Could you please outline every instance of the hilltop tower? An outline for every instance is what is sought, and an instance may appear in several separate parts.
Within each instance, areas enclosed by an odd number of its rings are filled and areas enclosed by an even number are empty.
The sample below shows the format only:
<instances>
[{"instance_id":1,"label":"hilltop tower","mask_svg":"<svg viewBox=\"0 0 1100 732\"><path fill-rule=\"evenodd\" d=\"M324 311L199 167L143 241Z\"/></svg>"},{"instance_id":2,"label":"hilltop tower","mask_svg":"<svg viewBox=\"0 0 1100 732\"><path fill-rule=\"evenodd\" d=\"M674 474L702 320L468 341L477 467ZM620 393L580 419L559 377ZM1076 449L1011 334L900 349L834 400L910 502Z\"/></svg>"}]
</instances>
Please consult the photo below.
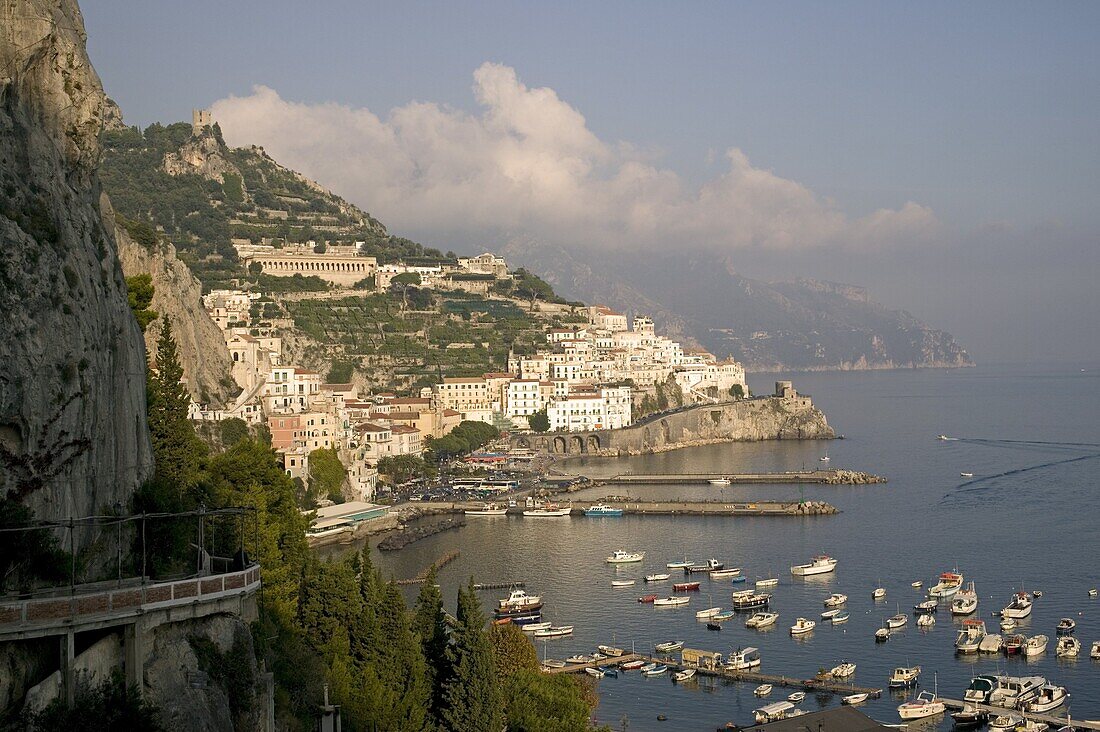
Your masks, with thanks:
<instances>
[{"instance_id":1,"label":"hilltop tower","mask_svg":"<svg viewBox=\"0 0 1100 732\"><path fill-rule=\"evenodd\" d=\"M192 109L192 123L193 133L199 133L205 127L213 125L212 113L208 110L202 109Z\"/></svg>"}]
</instances>

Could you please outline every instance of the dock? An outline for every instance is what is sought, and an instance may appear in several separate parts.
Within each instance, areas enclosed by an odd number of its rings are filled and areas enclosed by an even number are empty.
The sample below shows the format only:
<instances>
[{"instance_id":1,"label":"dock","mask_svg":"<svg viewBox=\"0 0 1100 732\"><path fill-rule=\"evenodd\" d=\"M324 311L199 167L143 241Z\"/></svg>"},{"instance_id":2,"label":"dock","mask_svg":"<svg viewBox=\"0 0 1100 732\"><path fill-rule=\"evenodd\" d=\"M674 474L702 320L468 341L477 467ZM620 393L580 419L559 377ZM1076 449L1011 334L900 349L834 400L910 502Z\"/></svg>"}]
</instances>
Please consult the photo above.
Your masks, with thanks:
<instances>
[{"instance_id":1,"label":"dock","mask_svg":"<svg viewBox=\"0 0 1100 732\"><path fill-rule=\"evenodd\" d=\"M683 485L706 484L713 480L729 480L731 484L802 484L855 485L885 483L887 478L863 472L834 469L824 470L748 473L714 474L622 474L597 480L597 484L620 485L670 484Z\"/></svg>"},{"instance_id":2,"label":"dock","mask_svg":"<svg viewBox=\"0 0 1100 732\"><path fill-rule=\"evenodd\" d=\"M694 516L789 516L829 515L840 513L834 506L822 501L763 501L731 502L718 500L702 501L641 501L633 499L605 498L603 502L612 503L616 509L622 509L624 515L647 515L662 516L679 515ZM572 503L574 515L582 514L586 508L601 501L577 501Z\"/></svg>"},{"instance_id":3,"label":"dock","mask_svg":"<svg viewBox=\"0 0 1100 732\"><path fill-rule=\"evenodd\" d=\"M395 581L395 585L402 586L421 584L426 580L427 576L433 568L437 570L457 559L460 555L460 551L451 551L441 557L420 572L414 578L400 579Z\"/></svg>"},{"instance_id":4,"label":"dock","mask_svg":"<svg viewBox=\"0 0 1100 732\"><path fill-rule=\"evenodd\" d=\"M1013 714L1021 716L1027 719L1045 723L1051 726L1051 729L1057 729L1063 726L1072 724L1073 728L1080 729L1100 730L1100 722L1075 720L1071 722L1068 718L1055 716L1051 714L1026 712L985 704L979 704L941 697L939 698L949 710L955 710L962 709L964 705L975 706L993 716L1008 714Z\"/></svg>"}]
</instances>

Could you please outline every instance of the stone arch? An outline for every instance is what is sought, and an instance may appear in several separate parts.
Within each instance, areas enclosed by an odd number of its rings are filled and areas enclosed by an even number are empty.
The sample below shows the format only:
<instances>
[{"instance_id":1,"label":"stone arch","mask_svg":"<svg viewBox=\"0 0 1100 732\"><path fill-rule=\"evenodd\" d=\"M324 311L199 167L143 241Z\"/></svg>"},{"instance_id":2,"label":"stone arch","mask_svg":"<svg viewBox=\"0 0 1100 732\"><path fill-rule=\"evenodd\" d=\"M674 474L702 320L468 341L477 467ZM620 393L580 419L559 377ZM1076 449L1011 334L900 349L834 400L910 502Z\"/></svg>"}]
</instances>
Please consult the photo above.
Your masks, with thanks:
<instances>
[{"instance_id":1,"label":"stone arch","mask_svg":"<svg viewBox=\"0 0 1100 732\"><path fill-rule=\"evenodd\" d=\"M598 435L593 434L588 436L586 445L587 451L592 453L599 452L601 446L600 439Z\"/></svg>"},{"instance_id":2,"label":"stone arch","mask_svg":"<svg viewBox=\"0 0 1100 732\"><path fill-rule=\"evenodd\" d=\"M563 454L567 452L567 447L566 440L563 436L558 436L553 439L553 447L552 452L556 454Z\"/></svg>"},{"instance_id":3,"label":"stone arch","mask_svg":"<svg viewBox=\"0 0 1100 732\"><path fill-rule=\"evenodd\" d=\"M659 424L661 437L665 445L671 443L670 429L670 425L667 419L662 419Z\"/></svg>"},{"instance_id":4,"label":"stone arch","mask_svg":"<svg viewBox=\"0 0 1100 732\"><path fill-rule=\"evenodd\" d=\"M550 452L548 441L545 437L541 438L538 438L536 442L536 449L545 452Z\"/></svg>"},{"instance_id":5,"label":"stone arch","mask_svg":"<svg viewBox=\"0 0 1100 732\"><path fill-rule=\"evenodd\" d=\"M521 436L516 440L516 445L521 448L528 449L531 447L530 442L525 436Z\"/></svg>"},{"instance_id":6,"label":"stone arch","mask_svg":"<svg viewBox=\"0 0 1100 732\"><path fill-rule=\"evenodd\" d=\"M583 438L579 435L575 435L570 438L569 453L572 454L576 453L581 454L585 452L585 447Z\"/></svg>"}]
</instances>

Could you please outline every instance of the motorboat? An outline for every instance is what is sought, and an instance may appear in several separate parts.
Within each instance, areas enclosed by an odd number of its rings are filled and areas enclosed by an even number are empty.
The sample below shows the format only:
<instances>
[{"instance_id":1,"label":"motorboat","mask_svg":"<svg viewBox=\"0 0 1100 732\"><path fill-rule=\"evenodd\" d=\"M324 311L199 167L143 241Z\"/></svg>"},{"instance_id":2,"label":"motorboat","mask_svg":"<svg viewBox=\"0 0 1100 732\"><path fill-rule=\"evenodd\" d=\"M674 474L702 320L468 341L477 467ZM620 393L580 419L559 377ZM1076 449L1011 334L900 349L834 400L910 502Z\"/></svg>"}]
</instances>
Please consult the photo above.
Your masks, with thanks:
<instances>
[{"instance_id":1,"label":"motorboat","mask_svg":"<svg viewBox=\"0 0 1100 732\"><path fill-rule=\"evenodd\" d=\"M793 703L789 701L780 701L769 704L757 709L753 711L755 723L764 724L788 718L790 716L794 716L793 712L798 711ZM769 685L767 692L762 694L757 693L757 696L766 696L772 690Z\"/></svg>"},{"instance_id":2,"label":"motorboat","mask_svg":"<svg viewBox=\"0 0 1100 732\"><path fill-rule=\"evenodd\" d=\"M895 667L888 682L889 688L906 688L915 686L921 673L921 666L916 666L912 667Z\"/></svg>"},{"instance_id":3,"label":"motorboat","mask_svg":"<svg viewBox=\"0 0 1100 732\"><path fill-rule=\"evenodd\" d=\"M963 575L956 571L941 573L938 583L928 590L929 597L939 599L951 597L959 591L963 582Z\"/></svg>"},{"instance_id":4,"label":"motorboat","mask_svg":"<svg viewBox=\"0 0 1100 732\"><path fill-rule=\"evenodd\" d=\"M821 613L821 619L825 620L829 620L843 612L843 610L839 608L828 610Z\"/></svg>"},{"instance_id":5,"label":"motorboat","mask_svg":"<svg viewBox=\"0 0 1100 732\"><path fill-rule=\"evenodd\" d=\"M1081 649L1081 644L1079 640L1072 636L1062 636L1058 638L1056 646L1056 656L1064 658L1075 658L1079 656Z\"/></svg>"},{"instance_id":6,"label":"motorboat","mask_svg":"<svg viewBox=\"0 0 1100 732\"><path fill-rule=\"evenodd\" d=\"M935 614L938 610L938 605L936 600L929 599L916 604L914 607L914 613L918 615L927 614Z\"/></svg>"},{"instance_id":7,"label":"motorboat","mask_svg":"<svg viewBox=\"0 0 1100 732\"><path fill-rule=\"evenodd\" d=\"M1035 599L1038 599L1042 597L1044 593L1040 590L1035 590L1031 593Z\"/></svg>"},{"instance_id":8,"label":"motorboat","mask_svg":"<svg viewBox=\"0 0 1100 732\"><path fill-rule=\"evenodd\" d=\"M800 703L806 699L806 693L802 691L797 691L788 695L787 700L792 703L796 704Z\"/></svg>"},{"instance_id":9,"label":"motorboat","mask_svg":"<svg viewBox=\"0 0 1100 732\"><path fill-rule=\"evenodd\" d=\"M837 625L845 623L850 619L850 615L847 611L843 611L838 614L833 616L830 621L833 625Z\"/></svg>"},{"instance_id":10,"label":"motorboat","mask_svg":"<svg viewBox=\"0 0 1100 732\"><path fill-rule=\"evenodd\" d=\"M571 515L572 507L570 506L559 507L553 504L547 504L543 506L524 510L522 516L527 517L545 518L548 517L567 517Z\"/></svg>"},{"instance_id":11,"label":"motorboat","mask_svg":"<svg viewBox=\"0 0 1100 732\"><path fill-rule=\"evenodd\" d=\"M739 576L742 570L739 566L734 568L728 568L711 571L710 575L712 579L723 579L725 578ZM744 579L740 580L744 582Z\"/></svg>"},{"instance_id":12,"label":"motorboat","mask_svg":"<svg viewBox=\"0 0 1100 732\"><path fill-rule=\"evenodd\" d=\"M661 653L670 653L674 651L682 649L684 645L684 641L680 640L675 641L671 641L659 643L654 646L656 652Z\"/></svg>"},{"instance_id":13,"label":"motorboat","mask_svg":"<svg viewBox=\"0 0 1100 732\"><path fill-rule=\"evenodd\" d=\"M564 668L566 665L565 661L557 659L545 659L541 661L541 665L545 668L549 669L560 668Z\"/></svg>"},{"instance_id":14,"label":"motorboat","mask_svg":"<svg viewBox=\"0 0 1100 732\"><path fill-rule=\"evenodd\" d=\"M853 676L856 671L856 664L848 662L843 662L830 670L830 675L836 678L847 678Z\"/></svg>"},{"instance_id":15,"label":"motorboat","mask_svg":"<svg viewBox=\"0 0 1100 732\"><path fill-rule=\"evenodd\" d=\"M1071 618L1062 618L1056 627L1056 635L1061 636L1070 635L1074 633L1076 628L1076 622Z\"/></svg>"},{"instance_id":16,"label":"motorboat","mask_svg":"<svg viewBox=\"0 0 1100 732\"><path fill-rule=\"evenodd\" d=\"M614 507L603 503L597 503L585 509L584 514L587 517L621 517L624 513L623 509Z\"/></svg>"},{"instance_id":17,"label":"motorboat","mask_svg":"<svg viewBox=\"0 0 1100 732\"><path fill-rule=\"evenodd\" d=\"M613 587L622 587L631 586L635 584L637 580L631 579L618 579L610 581Z\"/></svg>"},{"instance_id":18,"label":"motorboat","mask_svg":"<svg viewBox=\"0 0 1100 732\"><path fill-rule=\"evenodd\" d=\"M627 671L640 669L646 662L642 660L636 660L629 661L621 664L619 667L622 670Z\"/></svg>"},{"instance_id":19,"label":"motorboat","mask_svg":"<svg viewBox=\"0 0 1100 732\"><path fill-rule=\"evenodd\" d=\"M970 729L978 727L984 724L988 721L989 714L974 704L964 703L963 707L959 710L951 714L955 729Z\"/></svg>"},{"instance_id":20,"label":"motorboat","mask_svg":"<svg viewBox=\"0 0 1100 732\"><path fill-rule=\"evenodd\" d=\"M1051 729L1047 723L1038 721L1033 719L1026 719L1023 723L1019 725L1015 728L1016 732L1046 732Z\"/></svg>"},{"instance_id":21,"label":"motorboat","mask_svg":"<svg viewBox=\"0 0 1100 732\"><path fill-rule=\"evenodd\" d=\"M895 614L897 615L892 616L886 620L887 627L891 629L896 629L905 626L908 622L908 615L901 613Z\"/></svg>"},{"instance_id":22,"label":"motorboat","mask_svg":"<svg viewBox=\"0 0 1100 732\"><path fill-rule=\"evenodd\" d=\"M1094 641L1091 646L1090 653L1090 658L1096 660L1100 660L1100 641Z\"/></svg>"},{"instance_id":23,"label":"motorboat","mask_svg":"<svg viewBox=\"0 0 1100 732\"><path fill-rule=\"evenodd\" d=\"M872 591L872 598L876 600L884 599L886 597L887 593L886 589L882 587L878 587Z\"/></svg>"},{"instance_id":24,"label":"motorboat","mask_svg":"<svg viewBox=\"0 0 1100 732\"><path fill-rule=\"evenodd\" d=\"M752 647L747 647L745 648L739 648L730 655L726 663L727 667L734 670L746 670L761 666L762 662L758 648Z\"/></svg>"},{"instance_id":25,"label":"motorboat","mask_svg":"<svg viewBox=\"0 0 1100 732\"><path fill-rule=\"evenodd\" d=\"M700 588L700 582L686 582L682 583L673 583L673 591L679 592L688 591L698 591Z\"/></svg>"},{"instance_id":26,"label":"motorboat","mask_svg":"<svg viewBox=\"0 0 1100 732\"><path fill-rule=\"evenodd\" d=\"M982 640L979 645L979 651L983 653L997 653L1001 651L1003 646L1003 636L999 634L989 633Z\"/></svg>"},{"instance_id":27,"label":"motorboat","mask_svg":"<svg viewBox=\"0 0 1100 732\"><path fill-rule=\"evenodd\" d=\"M963 628L958 632L955 643L956 652L964 654L970 654L978 652L981 642L986 634L986 629L984 621L977 619L968 619L963 621Z\"/></svg>"},{"instance_id":28,"label":"motorboat","mask_svg":"<svg viewBox=\"0 0 1100 732\"><path fill-rule=\"evenodd\" d=\"M1020 654L1027 640L1026 636L1019 634L1005 636L1003 649L1006 655L1015 655Z\"/></svg>"},{"instance_id":29,"label":"motorboat","mask_svg":"<svg viewBox=\"0 0 1100 732\"><path fill-rule=\"evenodd\" d=\"M506 515L507 511L507 506L501 506L495 503L490 502L482 504L479 508L465 509L464 515L473 516L493 516Z\"/></svg>"},{"instance_id":30,"label":"motorboat","mask_svg":"<svg viewBox=\"0 0 1100 732\"><path fill-rule=\"evenodd\" d=\"M875 642L878 643L885 642L889 640L891 634L889 628L883 627L876 630L875 635Z\"/></svg>"},{"instance_id":31,"label":"motorboat","mask_svg":"<svg viewBox=\"0 0 1100 732\"><path fill-rule=\"evenodd\" d=\"M531 624L539 624L542 620L542 616L540 610L527 614L502 618L498 624L504 624L503 621L510 621L511 623L521 627L521 629Z\"/></svg>"},{"instance_id":32,"label":"motorboat","mask_svg":"<svg viewBox=\"0 0 1100 732\"><path fill-rule=\"evenodd\" d=\"M923 586L923 582L918 580L911 583L911 587L918 589L922 587Z\"/></svg>"},{"instance_id":33,"label":"motorboat","mask_svg":"<svg viewBox=\"0 0 1100 732\"><path fill-rule=\"evenodd\" d=\"M606 562L614 564L631 563L641 562L644 558L646 552L629 552L622 550L616 550L614 553L606 558Z\"/></svg>"},{"instance_id":34,"label":"motorboat","mask_svg":"<svg viewBox=\"0 0 1100 732\"><path fill-rule=\"evenodd\" d=\"M1031 701L1026 704L1025 711L1035 713L1043 713L1048 712L1066 703L1070 696L1066 688L1052 684L1045 684L1040 689L1038 693Z\"/></svg>"},{"instance_id":35,"label":"motorboat","mask_svg":"<svg viewBox=\"0 0 1100 732\"><path fill-rule=\"evenodd\" d=\"M735 593L731 598L732 608L739 611L761 608L766 608L769 604L771 599L771 595L766 593L751 593L740 595Z\"/></svg>"},{"instance_id":36,"label":"motorboat","mask_svg":"<svg viewBox=\"0 0 1100 732\"><path fill-rule=\"evenodd\" d=\"M922 691L914 700L901 704L898 708L899 715L903 720L922 719L943 713L946 708L944 704L934 692Z\"/></svg>"},{"instance_id":37,"label":"motorboat","mask_svg":"<svg viewBox=\"0 0 1100 732\"><path fill-rule=\"evenodd\" d=\"M796 619L795 624L790 627L790 635L795 636L805 634L813 631L816 625L815 621L801 617Z\"/></svg>"},{"instance_id":38,"label":"motorboat","mask_svg":"<svg viewBox=\"0 0 1100 732\"><path fill-rule=\"evenodd\" d=\"M668 672L668 666L664 664L657 664L657 665L647 670L643 669L642 673L647 676L656 676L664 674Z\"/></svg>"},{"instance_id":39,"label":"motorboat","mask_svg":"<svg viewBox=\"0 0 1100 732\"><path fill-rule=\"evenodd\" d=\"M934 626L936 622L935 616L930 614L918 615L915 625L921 628L929 628Z\"/></svg>"},{"instance_id":40,"label":"motorboat","mask_svg":"<svg viewBox=\"0 0 1100 732\"><path fill-rule=\"evenodd\" d=\"M1000 629L1004 632L1008 632L1014 630L1018 625L1017 621L1011 618L1004 618L999 622Z\"/></svg>"},{"instance_id":41,"label":"motorboat","mask_svg":"<svg viewBox=\"0 0 1100 732\"><path fill-rule=\"evenodd\" d=\"M565 659L567 663L574 664L585 664L592 663L594 659L591 656L583 654L576 654Z\"/></svg>"},{"instance_id":42,"label":"motorboat","mask_svg":"<svg viewBox=\"0 0 1100 732\"><path fill-rule=\"evenodd\" d=\"M769 695L773 688L771 684L761 684L754 689L754 694L759 697L763 697Z\"/></svg>"},{"instance_id":43,"label":"motorboat","mask_svg":"<svg viewBox=\"0 0 1100 732\"><path fill-rule=\"evenodd\" d=\"M752 589L743 589L739 590L736 590L731 593L731 598L747 597L752 596L756 592Z\"/></svg>"},{"instance_id":44,"label":"motorboat","mask_svg":"<svg viewBox=\"0 0 1100 732\"><path fill-rule=\"evenodd\" d=\"M689 668L677 672L672 676L673 680L678 683L683 683L689 681L695 677L697 669Z\"/></svg>"},{"instance_id":45,"label":"motorboat","mask_svg":"<svg viewBox=\"0 0 1100 732\"><path fill-rule=\"evenodd\" d=\"M1029 637L1026 641L1023 648L1023 654L1026 656L1034 656L1039 655L1045 652L1048 645L1048 636L1041 634Z\"/></svg>"},{"instance_id":46,"label":"motorboat","mask_svg":"<svg viewBox=\"0 0 1100 732\"><path fill-rule=\"evenodd\" d=\"M572 634L575 626L569 625L564 626L553 626L541 630L535 631L534 636L536 638L551 638L567 636Z\"/></svg>"},{"instance_id":47,"label":"motorboat","mask_svg":"<svg viewBox=\"0 0 1100 732\"><path fill-rule=\"evenodd\" d=\"M709 621L705 624L707 629L713 631L721 631L722 627L721 623L716 621Z\"/></svg>"},{"instance_id":48,"label":"motorboat","mask_svg":"<svg viewBox=\"0 0 1100 732\"><path fill-rule=\"evenodd\" d=\"M655 594L648 594L642 596L638 598L638 603L653 603L659 597Z\"/></svg>"},{"instance_id":49,"label":"motorboat","mask_svg":"<svg viewBox=\"0 0 1100 732\"><path fill-rule=\"evenodd\" d=\"M822 462L829 462L831 459L826 451L825 455L819 457L819 461Z\"/></svg>"},{"instance_id":50,"label":"motorboat","mask_svg":"<svg viewBox=\"0 0 1100 732\"><path fill-rule=\"evenodd\" d=\"M644 576L644 582L655 582L664 581L670 579L671 575L668 573L657 573Z\"/></svg>"},{"instance_id":51,"label":"motorboat","mask_svg":"<svg viewBox=\"0 0 1100 732\"><path fill-rule=\"evenodd\" d=\"M694 565L694 562L685 558L684 560L680 561L676 561L670 562L666 564L666 568L671 569L684 569Z\"/></svg>"},{"instance_id":52,"label":"motorboat","mask_svg":"<svg viewBox=\"0 0 1100 732\"><path fill-rule=\"evenodd\" d=\"M1018 708L1028 703L1038 696L1041 689L1047 684L1047 680L1041 676L1014 677L1001 675L998 679L998 685L989 695L987 704L1013 709Z\"/></svg>"},{"instance_id":53,"label":"motorboat","mask_svg":"<svg viewBox=\"0 0 1100 732\"><path fill-rule=\"evenodd\" d=\"M834 593L824 600L824 606L827 608L835 608L845 604L848 598L847 595L839 593Z\"/></svg>"},{"instance_id":54,"label":"motorboat","mask_svg":"<svg viewBox=\"0 0 1100 732\"><path fill-rule=\"evenodd\" d=\"M869 694L864 692L844 696L841 701L843 705L858 705L868 700Z\"/></svg>"},{"instance_id":55,"label":"motorboat","mask_svg":"<svg viewBox=\"0 0 1100 732\"><path fill-rule=\"evenodd\" d=\"M972 614L977 609L978 603L978 596L973 582L969 582L965 590L960 590L952 600L951 607L951 611L953 615L963 616Z\"/></svg>"},{"instance_id":56,"label":"motorboat","mask_svg":"<svg viewBox=\"0 0 1100 732\"><path fill-rule=\"evenodd\" d=\"M653 605L656 607L661 607L680 606L688 604L691 599L688 597L668 597L664 598L658 598L653 601Z\"/></svg>"},{"instance_id":57,"label":"motorboat","mask_svg":"<svg viewBox=\"0 0 1100 732\"><path fill-rule=\"evenodd\" d=\"M1093 588L1088 590L1088 596L1091 598L1096 598L1098 595L1098 590L1095 588Z\"/></svg>"},{"instance_id":58,"label":"motorboat","mask_svg":"<svg viewBox=\"0 0 1100 732\"><path fill-rule=\"evenodd\" d=\"M745 626L748 628L760 629L774 625L779 617L779 613L769 612L757 612L745 621Z\"/></svg>"},{"instance_id":59,"label":"motorboat","mask_svg":"<svg viewBox=\"0 0 1100 732\"><path fill-rule=\"evenodd\" d=\"M967 702L979 704L983 704L987 703L992 692L998 687L1001 677L992 675L980 675L973 678L969 686L964 691L963 700Z\"/></svg>"},{"instance_id":60,"label":"motorboat","mask_svg":"<svg viewBox=\"0 0 1100 732\"><path fill-rule=\"evenodd\" d=\"M709 479L708 482L710 485L721 486L726 486L731 485L732 481L728 478Z\"/></svg>"},{"instance_id":61,"label":"motorboat","mask_svg":"<svg viewBox=\"0 0 1100 732\"><path fill-rule=\"evenodd\" d=\"M597 650L606 657L619 657L625 654L624 649L607 645L598 645Z\"/></svg>"},{"instance_id":62,"label":"motorboat","mask_svg":"<svg viewBox=\"0 0 1100 732\"><path fill-rule=\"evenodd\" d=\"M721 607L714 607L701 610L696 612L696 619L708 619L716 615L721 611Z\"/></svg>"},{"instance_id":63,"label":"motorboat","mask_svg":"<svg viewBox=\"0 0 1100 732\"><path fill-rule=\"evenodd\" d=\"M616 678L618 677L618 671L615 667L609 666L600 666L596 668L598 668L603 674L605 676Z\"/></svg>"},{"instance_id":64,"label":"motorboat","mask_svg":"<svg viewBox=\"0 0 1100 732\"><path fill-rule=\"evenodd\" d=\"M735 611L731 610L724 610L715 615L711 619L717 622L723 622L732 619L736 615Z\"/></svg>"},{"instance_id":65,"label":"motorboat","mask_svg":"<svg viewBox=\"0 0 1100 732\"><path fill-rule=\"evenodd\" d=\"M838 561L830 556L824 555L819 555L812 558L809 563L791 566L790 573L795 576L808 576L827 573L835 571Z\"/></svg>"},{"instance_id":66,"label":"motorboat","mask_svg":"<svg viewBox=\"0 0 1100 732\"><path fill-rule=\"evenodd\" d=\"M722 570L724 567L724 563L720 562L715 558L711 558L705 563L701 565L693 565L683 567L685 574L702 573L710 573L717 570Z\"/></svg>"},{"instance_id":67,"label":"motorboat","mask_svg":"<svg viewBox=\"0 0 1100 732\"><path fill-rule=\"evenodd\" d=\"M1007 617L1015 619L1020 619L1028 617L1031 613L1033 604L1032 597L1026 592L1022 592L1015 593L1009 605L1002 610L1002 617Z\"/></svg>"},{"instance_id":68,"label":"motorboat","mask_svg":"<svg viewBox=\"0 0 1100 732\"><path fill-rule=\"evenodd\" d=\"M600 668L594 667L585 667L585 673L592 676L596 678L602 678L606 675L604 671Z\"/></svg>"},{"instance_id":69,"label":"motorboat","mask_svg":"<svg viewBox=\"0 0 1100 732\"><path fill-rule=\"evenodd\" d=\"M541 596L527 594L524 589L515 589L510 594L508 598L500 600L494 612L498 617L529 614L542 608Z\"/></svg>"},{"instance_id":70,"label":"motorboat","mask_svg":"<svg viewBox=\"0 0 1100 732\"><path fill-rule=\"evenodd\" d=\"M549 622L533 622L520 625L518 626L522 632L529 633L534 633L540 631L549 629L553 624Z\"/></svg>"},{"instance_id":71,"label":"motorboat","mask_svg":"<svg viewBox=\"0 0 1100 732\"><path fill-rule=\"evenodd\" d=\"M972 472L960 472L960 477L962 477L969 478L974 477L974 473Z\"/></svg>"},{"instance_id":72,"label":"motorboat","mask_svg":"<svg viewBox=\"0 0 1100 732\"><path fill-rule=\"evenodd\" d=\"M747 578L742 574L738 573L731 577L731 584L738 584L746 582Z\"/></svg>"},{"instance_id":73,"label":"motorboat","mask_svg":"<svg viewBox=\"0 0 1100 732\"><path fill-rule=\"evenodd\" d=\"M758 589L768 587L778 586L780 580L776 577L766 577L764 578L758 578L755 583L755 585Z\"/></svg>"},{"instance_id":74,"label":"motorboat","mask_svg":"<svg viewBox=\"0 0 1100 732\"><path fill-rule=\"evenodd\" d=\"M1010 730L1016 730L1019 725L1025 722L1024 717L1014 714L1008 714L1004 715L998 715L990 719L988 729L992 732L1006 732Z\"/></svg>"}]
</instances>

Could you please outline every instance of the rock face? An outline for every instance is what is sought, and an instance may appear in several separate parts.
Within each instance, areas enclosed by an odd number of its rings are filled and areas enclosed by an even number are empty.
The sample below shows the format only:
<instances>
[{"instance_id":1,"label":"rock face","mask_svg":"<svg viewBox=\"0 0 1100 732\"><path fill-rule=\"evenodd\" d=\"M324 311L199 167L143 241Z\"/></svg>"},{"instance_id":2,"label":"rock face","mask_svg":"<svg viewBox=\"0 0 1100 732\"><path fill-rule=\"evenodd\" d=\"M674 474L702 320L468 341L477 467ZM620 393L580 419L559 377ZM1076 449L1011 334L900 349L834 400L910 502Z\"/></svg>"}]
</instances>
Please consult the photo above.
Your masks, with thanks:
<instances>
[{"instance_id":1,"label":"rock face","mask_svg":"<svg viewBox=\"0 0 1100 732\"><path fill-rule=\"evenodd\" d=\"M149 249L134 241L122 227L114 226L109 201L103 198L104 217L117 240L119 258L126 278L145 273L151 276L154 292L151 308L160 316L146 328L145 345L150 358L155 355L157 338L163 318L167 317L178 345L183 369L192 398L198 403L221 408L240 390L231 377L231 360L223 335L204 308L201 301L201 285L184 263L177 258L174 246L164 243Z\"/></svg>"},{"instance_id":2,"label":"rock face","mask_svg":"<svg viewBox=\"0 0 1100 732\"><path fill-rule=\"evenodd\" d=\"M0 377L0 489L24 501L41 519L90 515L127 498L151 471L152 465L145 414L145 359L141 335L129 307L115 245L101 218L96 170L101 152L98 142L105 96L86 54L82 17L73 0L9 0L0 7L0 209L0 353L4 353L4 369Z\"/></svg>"},{"instance_id":3,"label":"rock face","mask_svg":"<svg viewBox=\"0 0 1100 732\"><path fill-rule=\"evenodd\" d=\"M225 182L226 173L241 177L240 170L228 160L223 153L225 148L209 128L205 128L194 135L177 150L165 153L162 164L163 170L171 176L190 174L196 174L219 183Z\"/></svg>"}]
</instances>

